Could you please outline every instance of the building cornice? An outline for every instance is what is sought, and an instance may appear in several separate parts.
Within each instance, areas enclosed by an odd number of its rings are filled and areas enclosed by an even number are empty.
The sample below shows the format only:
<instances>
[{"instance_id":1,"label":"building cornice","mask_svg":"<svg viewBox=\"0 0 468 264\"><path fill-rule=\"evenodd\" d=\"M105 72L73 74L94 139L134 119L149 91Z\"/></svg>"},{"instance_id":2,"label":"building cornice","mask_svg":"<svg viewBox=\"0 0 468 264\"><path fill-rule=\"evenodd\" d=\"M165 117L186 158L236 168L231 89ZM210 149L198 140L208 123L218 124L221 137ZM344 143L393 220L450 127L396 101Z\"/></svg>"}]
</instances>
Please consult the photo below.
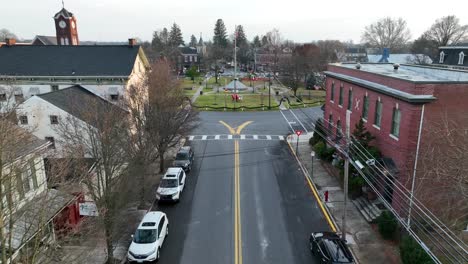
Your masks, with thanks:
<instances>
[{"instance_id":1,"label":"building cornice","mask_svg":"<svg viewBox=\"0 0 468 264\"><path fill-rule=\"evenodd\" d=\"M415 104L426 103L431 102L438 99L432 95L416 95L401 91L384 85L368 81L342 74L336 73L329 71L325 71L324 74L331 77L357 85L364 87L370 90L378 92L403 101Z\"/></svg>"}]
</instances>

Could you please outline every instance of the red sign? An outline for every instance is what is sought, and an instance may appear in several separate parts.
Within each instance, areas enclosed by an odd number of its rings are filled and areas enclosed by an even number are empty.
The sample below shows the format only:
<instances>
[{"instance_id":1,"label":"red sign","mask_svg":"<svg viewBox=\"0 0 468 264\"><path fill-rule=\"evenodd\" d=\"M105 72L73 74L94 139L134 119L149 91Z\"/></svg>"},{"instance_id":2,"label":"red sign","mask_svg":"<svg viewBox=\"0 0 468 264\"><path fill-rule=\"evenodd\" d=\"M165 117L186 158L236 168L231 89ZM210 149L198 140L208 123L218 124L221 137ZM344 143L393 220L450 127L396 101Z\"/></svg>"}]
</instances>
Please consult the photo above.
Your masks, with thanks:
<instances>
[{"instance_id":1,"label":"red sign","mask_svg":"<svg viewBox=\"0 0 468 264\"><path fill-rule=\"evenodd\" d=\"M302 131L298 130L295 131L295 132L297 136L300 136L302 133Z\"/></svg>"}]
</instances>

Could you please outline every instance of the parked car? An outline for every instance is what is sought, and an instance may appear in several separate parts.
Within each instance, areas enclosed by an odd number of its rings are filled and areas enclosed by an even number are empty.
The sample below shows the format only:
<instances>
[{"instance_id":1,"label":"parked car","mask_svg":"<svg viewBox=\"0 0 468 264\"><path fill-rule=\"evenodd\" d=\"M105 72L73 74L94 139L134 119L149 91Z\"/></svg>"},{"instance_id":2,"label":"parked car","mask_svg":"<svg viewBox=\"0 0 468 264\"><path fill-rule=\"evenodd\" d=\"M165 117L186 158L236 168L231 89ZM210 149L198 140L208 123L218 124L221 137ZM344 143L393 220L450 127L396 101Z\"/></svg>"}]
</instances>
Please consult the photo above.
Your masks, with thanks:
<instances>
[{"instance_id":1,"label":"parked car","mask_svg":"<svg viewBox=\"0 0 468 264\"><path fill-rule=\"evenodd\" d=\"M336 233L332 232L317 232L311 234L309 241L310 245L310 249L313 254L318 257L320 263L333 264L349 264L354 263L353 257L345 241L339 237Z\"/></svg>"},{"instance_id":2,"label":"parked car","mask_svg":"<svg viewBox=\"0 0 468 264\"><path fill-rule=\"evenodd\" d=\"M183 146L181 148L176 155L173 165L175 167L180 167L184 169L185 171L189 171L191 170L194 156L194 152L190 146Z\"/></svg>"},{"instance_id":3,"label":"parked car","mask_svg":"<svg viewBox=\"0 0 468 264\"><path fill-rule=\"evenodd\" d=\"M162 178L156 193L156 199L160 201L173 201L177 202L180 200L180 196L183 190L185 185L186 175L183 169L178 167L172 167L168 168L165 174Z\"/></svg>"},{"instance_id":4,"label":"parked car","mask_svg":"<svg viewBox=\"0 0 468 264\"><path fill-rule=\"evenodd\" d=\"M146 214L132 237L132 241L128 251L127 258L129 262L136 262L140 263L153 261L157 261L160 256L160 250L162 247L165 240L169 233L169 222L165 213L158 211L153 211Z\"/></svg>"}]
</instances>

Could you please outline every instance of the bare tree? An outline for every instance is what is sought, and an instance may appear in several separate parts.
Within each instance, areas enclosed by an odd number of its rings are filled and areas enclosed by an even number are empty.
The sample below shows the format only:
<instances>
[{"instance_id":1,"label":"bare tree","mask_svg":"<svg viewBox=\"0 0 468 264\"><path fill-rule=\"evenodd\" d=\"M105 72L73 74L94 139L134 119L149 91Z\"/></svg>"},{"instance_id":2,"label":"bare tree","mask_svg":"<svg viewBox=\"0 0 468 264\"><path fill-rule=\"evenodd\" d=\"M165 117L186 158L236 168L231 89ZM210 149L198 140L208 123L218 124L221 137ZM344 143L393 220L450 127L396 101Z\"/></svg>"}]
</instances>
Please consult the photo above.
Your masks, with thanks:
<instances>
[{"instance_id":1,"label":"bare tree","mask_svg":"<svg viewBox=\"0 0 468 264\"><path fill-rule=\"evenodd\" d=\"M362 36L362 41L368 43L370 46L375 47L382 49L385 48L389 48L393 50L403 48L407 44L411 37L410 31L407 27L406 21L401 18L395 19L388 17L381 19L374 23L370 25L365 27L365 30Z\"/></svg>"},{"instance_id":2,"label":"bare tree","mask_svg":"<svg viewBox=\"0 0 468 264\"><path fill-rule=\"evenodd\" d=\"M274 61L273 63L275 72L277 69L277 65L279 61L278 57L282 50L283 38L281 34L278 29L274 28L274 29L266 33L265 38L266 44L266 48L271 52L274 54Z\"/></svg>"},{"instance_id":3,"label":"bare tree","mask_svg":"<svg viewBox=\"0 0 468 264\"><path fill-rule=\"evenodd\" d=\"M437 47L444 46L452 44L456 44L460 42L465 40L468 36L468 25L460 25L459 18L453 15L437 19L428 31L425 32L426 38L435 42Z\"/></svg>"},{"instance_id":4,"label":"bare tree","mask_svg":"<svg viewBox=\"0 0 468 264\"><path fill-rule=\"evenodd\" d=\"M173 147L194 128L198 117L198 113L195 109L191 107L190 102L185 96L182 89L170 70L170 64L164 60L160 60L153 64L150 71L148 71L142 84L147 89L149 98L148 102L144 108L145 112L143 117L146 121L144 124L148 137L147 139L150 146L155 146L159 157L160 172L163 172L165 168L165 154L169 148Z\"/></svg>"},{"instance_id":5,"label":"bare tree","mask_svg":"<svg viewBox=\"0 0 468 264\"><path fill-rule=\"evenodd\" d=\"M10 38L18 39L18 37L13 33L7 29L3 28L4 29L0 29L0 41L5 41L5 39Z\"/></svg>"},{"instance_id":6,"label":"bare tree","mask_svg":"<svg viewBox=\"0 0 468 264\"><path fill-rule=\"evenodd\" d=\"M79 161L86 162L90 159L94 162L94 173L90 174L86 171L81 174L85 177L81 180L86 187L88 194L96 204L99 214L97 218L100 230L104 230L108 258L107 263L114 263L113 251L118 234L116 232L116 228L121 220L118 216L120 210L128 201L129 175L127 171L129 158L126 151L129 147L130 130L129 123L129 113L119 107L99 98L91 100L80 100L79 106L71 97L69 103L72 107L72 114L61 120L57 131L61 137L60 141L64 145L63 150L65 157L74 158Z\"/></svg>"}]
</instances>

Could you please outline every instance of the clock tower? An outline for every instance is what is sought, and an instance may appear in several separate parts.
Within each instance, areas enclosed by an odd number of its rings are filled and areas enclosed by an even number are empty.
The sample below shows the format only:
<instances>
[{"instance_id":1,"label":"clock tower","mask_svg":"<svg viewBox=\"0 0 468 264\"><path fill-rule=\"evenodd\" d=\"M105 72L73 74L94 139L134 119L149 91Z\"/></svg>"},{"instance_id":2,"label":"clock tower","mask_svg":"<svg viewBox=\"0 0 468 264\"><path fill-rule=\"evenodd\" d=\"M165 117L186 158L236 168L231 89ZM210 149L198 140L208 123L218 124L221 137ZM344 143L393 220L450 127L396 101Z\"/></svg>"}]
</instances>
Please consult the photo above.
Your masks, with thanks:
<instances>
[{"instance_id":1,"label":"clock tower","mask_svg":"<svg viewBox=\"0 0 468 264\"><path fill-rule=\"evenodd\" d=\"M59 12L54 15L56 31L57 45L79 45L79 41L76 21L76 17L70 12L63 7Z\"/></svg>"}]
</instances>

